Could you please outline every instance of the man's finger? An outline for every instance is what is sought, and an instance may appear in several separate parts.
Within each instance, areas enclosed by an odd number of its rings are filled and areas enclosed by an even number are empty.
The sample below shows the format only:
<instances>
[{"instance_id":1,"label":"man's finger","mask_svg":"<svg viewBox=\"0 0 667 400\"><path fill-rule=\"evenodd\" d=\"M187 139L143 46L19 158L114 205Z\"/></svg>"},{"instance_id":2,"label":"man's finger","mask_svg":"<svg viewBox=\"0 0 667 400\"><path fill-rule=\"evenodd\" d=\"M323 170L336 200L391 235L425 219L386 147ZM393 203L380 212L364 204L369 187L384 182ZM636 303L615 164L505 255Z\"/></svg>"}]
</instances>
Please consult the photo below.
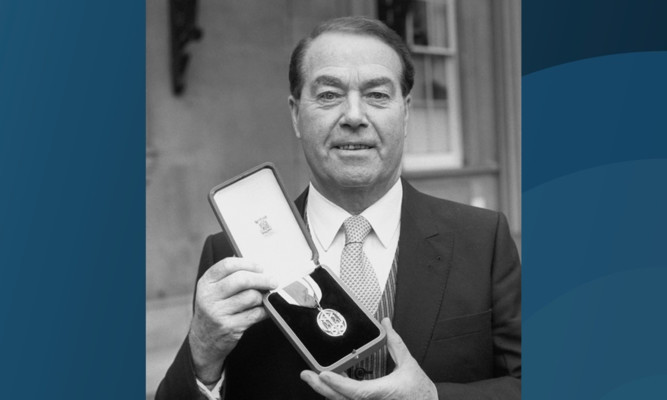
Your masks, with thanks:
<instances>
[{"instance_id":1,"label":"man's finger","mask_svg":"<svg viewBox=\"0 0 667 400\"><path fill-rule=\"evenodd\" d=\"M223 279L235 272L243 270L259 273L263 273L263 269L257 264L245 258L232 257L228 257L217 262L206 271L203 277L205 277L207 281L213 283Z\"/></svg>"},{"instance_id":2,"label":"man's finger","mask_svg":"<svg viewBox=\"0 0 667 400\"><path fill-rule=\"evenodd\" d=\"M237 327L238 332L244 332L251 326L267 318L268 314L263 306L259 306L227 317L227 325L233 327Z\"/></svg>"},{"instance_id":3,"label":"man's finger","mask_svg":"<svg viewBox=\"0 0 667 400\"><path fill-rule=\"evenodd\" d=\"M249 289L238 293L219 302L218 310L224 314L231 315L239 313L261 305L263 297L259 291L253 289Z\"/></svg>"},{"instance_id":4,"label":"man's finger","mask_svg":"<svg viewBox=\"0 0 667 400\"><path fill-rule=\"evenodd\" d=\"M389 352L397 367L398 368L412 356L401 338L393 328L389 319L390 318L384 318L381 323L387 332L387 347Z\"/></svg>"},{"instance_id":5,"label":"man's finger","mask_svg":"<svg viewBox=\"0 0 667 400\"><path fill-rule=\"evenodd\" d=\"M330 400L348 400L344 396L334 390L322 381L318 375L315 372L307 370L301 371L300 378L314 389L316 392Z\"/></svg>"},{"instance_id":6,"label":"man's finger","mask_svg":"<svg viewBox=\"0 0 667 400\"><path fill-rule=\"evenodd\" d=\"M243 291L251 289L262 291L266 291L274 289L277 287L277 283L276 279L266 274L240 270L229 275L224 279L219 281L215 284L218 288L221 298L225 299Z\"/></svg>"},{"instance_id":7,"label":"man's finger","mask_svg":"<svg viewBox=\"0 0 667 400\"><path fill-rule=\"evenodd\" d=\"M384 378L374 380L360 381L355 380L330 372L324 371L319 376L320 380L323 382L336 392L341 394L346 398L357 399L382 398L383 386L382 388L383 382L386 383Z\"/></svg>"}]
</instances>

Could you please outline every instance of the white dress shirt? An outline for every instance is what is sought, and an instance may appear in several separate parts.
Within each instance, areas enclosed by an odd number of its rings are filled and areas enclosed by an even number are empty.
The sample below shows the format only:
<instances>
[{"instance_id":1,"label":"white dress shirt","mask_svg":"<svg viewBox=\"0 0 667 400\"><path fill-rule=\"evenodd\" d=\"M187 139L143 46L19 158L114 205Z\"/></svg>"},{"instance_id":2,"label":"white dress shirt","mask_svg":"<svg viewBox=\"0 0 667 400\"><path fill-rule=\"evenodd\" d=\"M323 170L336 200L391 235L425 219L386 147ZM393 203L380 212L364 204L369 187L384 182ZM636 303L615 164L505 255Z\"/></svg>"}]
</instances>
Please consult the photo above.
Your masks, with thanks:
<instances>
[{"instance_id":1,"label":"white dress shirt","mask_svg":"<svg viewBox=\"0 0 667 400\"><path fill-rule=\"evenodd\" d=\"M361 213L369 222L372 228L364 243L363 249L375 271L381 292L383 291L388 278L397 248L400 230L400 217L402 201L402 186L400 178L385 195ZM320 194L311 183L309 190L306 208L306 215L311 236L318 251L320 264L325 265L340 276L340 261L345 242L345 233L342 225L345 220L352 215Z\"/></svg>"},{"instance_id":2,"label":"white dress shirt","mask_svg":"<svg viewBox=\"0 0 667 400\"><path fill-rule=\"evenodd\" d=\"M400 230L400 219L402 200L402 186L400 178L385 195L361 213L369 222L372 228L363 245L364 251L375 271L381 292L383 291L391 269L397 248ZM345 233L342 225L345 220L352 215L327 199L310 183L305 212L311 237L318 251L320 264L328 266L336 275L340 276L340 259L345 243ZM210 390L201 382L197 380L198 389L208 400L220 400L219 394L225 375L223 370L221 378Z\"/></svg>"}]
</instances>

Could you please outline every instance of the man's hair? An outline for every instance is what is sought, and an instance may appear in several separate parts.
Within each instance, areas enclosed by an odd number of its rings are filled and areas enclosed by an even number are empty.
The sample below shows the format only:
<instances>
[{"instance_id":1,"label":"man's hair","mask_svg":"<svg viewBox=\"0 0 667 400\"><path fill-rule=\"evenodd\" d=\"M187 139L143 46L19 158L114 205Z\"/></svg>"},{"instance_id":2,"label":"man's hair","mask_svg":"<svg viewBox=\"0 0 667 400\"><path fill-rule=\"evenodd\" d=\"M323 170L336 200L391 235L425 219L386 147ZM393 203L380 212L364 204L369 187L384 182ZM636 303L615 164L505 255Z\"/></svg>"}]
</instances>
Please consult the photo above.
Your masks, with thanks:
<instances>
[{"instance_id":1,"label":"man's hair","mask_svg":"<svg viewBox=\"0 0 667 400\"><path fill-rule=\"evenodd\" d=\"M414 82L414 67L408 47L400 36L380 21L360 16L352 16L328 20L318 25L310 34L299 42L293 51L290 59L289 72L290 92L294 98L299 99L304 84L302 71L305 54L311 42L319 36L328 32L346 33L377 38L393 49L398 55L402 63L401 92L404 97L410 93Z\"/></svg>"}]
</instances>

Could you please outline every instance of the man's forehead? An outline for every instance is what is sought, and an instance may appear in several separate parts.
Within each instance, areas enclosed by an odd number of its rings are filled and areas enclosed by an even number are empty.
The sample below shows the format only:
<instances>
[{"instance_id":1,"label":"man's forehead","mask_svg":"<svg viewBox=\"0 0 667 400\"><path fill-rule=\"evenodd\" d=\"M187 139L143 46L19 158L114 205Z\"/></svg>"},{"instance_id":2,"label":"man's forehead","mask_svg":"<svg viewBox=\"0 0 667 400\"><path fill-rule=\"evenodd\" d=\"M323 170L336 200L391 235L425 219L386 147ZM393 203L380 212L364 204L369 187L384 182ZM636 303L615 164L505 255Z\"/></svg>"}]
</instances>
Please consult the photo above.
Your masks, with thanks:
<instances>
[{"instance_id":1,"label":"man's forehead","mask_svg":"<svg viewBox=\"0 0 667 400\"><path fill-rule=\"evenodd\" d=\"M303 64L304 72L307 76L323 69L333 70L350 68L361 71L371 70L375 67L383 68L399 79L402 72L402 66L400 58L396 51L378 38L368 35L355 34L339 32L326 32L313 40L306 50Z\"/></svg>"}]
</instances>

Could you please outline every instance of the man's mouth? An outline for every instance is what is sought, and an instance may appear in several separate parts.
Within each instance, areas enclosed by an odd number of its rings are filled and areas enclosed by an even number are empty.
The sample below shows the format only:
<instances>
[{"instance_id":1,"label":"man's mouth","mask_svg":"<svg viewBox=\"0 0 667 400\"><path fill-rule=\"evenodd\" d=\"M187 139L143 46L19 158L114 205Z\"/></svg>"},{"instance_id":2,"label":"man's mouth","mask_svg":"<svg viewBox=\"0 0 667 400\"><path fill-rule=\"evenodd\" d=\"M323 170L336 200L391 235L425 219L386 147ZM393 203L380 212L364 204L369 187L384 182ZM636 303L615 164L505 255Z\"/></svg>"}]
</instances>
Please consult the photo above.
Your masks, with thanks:
<instances>
[{"instance_id":1,"label":"man's mouth","mask_svg":"<svg viewBox=\"0 0 667 400\"><path fill-rule=\"evenodd\" d=\"M345 145L341 145L335 146L336 149L345 150L366 150L371 148L371 146L360 144L343 144Z\"/></svg>"}]
</instances>

